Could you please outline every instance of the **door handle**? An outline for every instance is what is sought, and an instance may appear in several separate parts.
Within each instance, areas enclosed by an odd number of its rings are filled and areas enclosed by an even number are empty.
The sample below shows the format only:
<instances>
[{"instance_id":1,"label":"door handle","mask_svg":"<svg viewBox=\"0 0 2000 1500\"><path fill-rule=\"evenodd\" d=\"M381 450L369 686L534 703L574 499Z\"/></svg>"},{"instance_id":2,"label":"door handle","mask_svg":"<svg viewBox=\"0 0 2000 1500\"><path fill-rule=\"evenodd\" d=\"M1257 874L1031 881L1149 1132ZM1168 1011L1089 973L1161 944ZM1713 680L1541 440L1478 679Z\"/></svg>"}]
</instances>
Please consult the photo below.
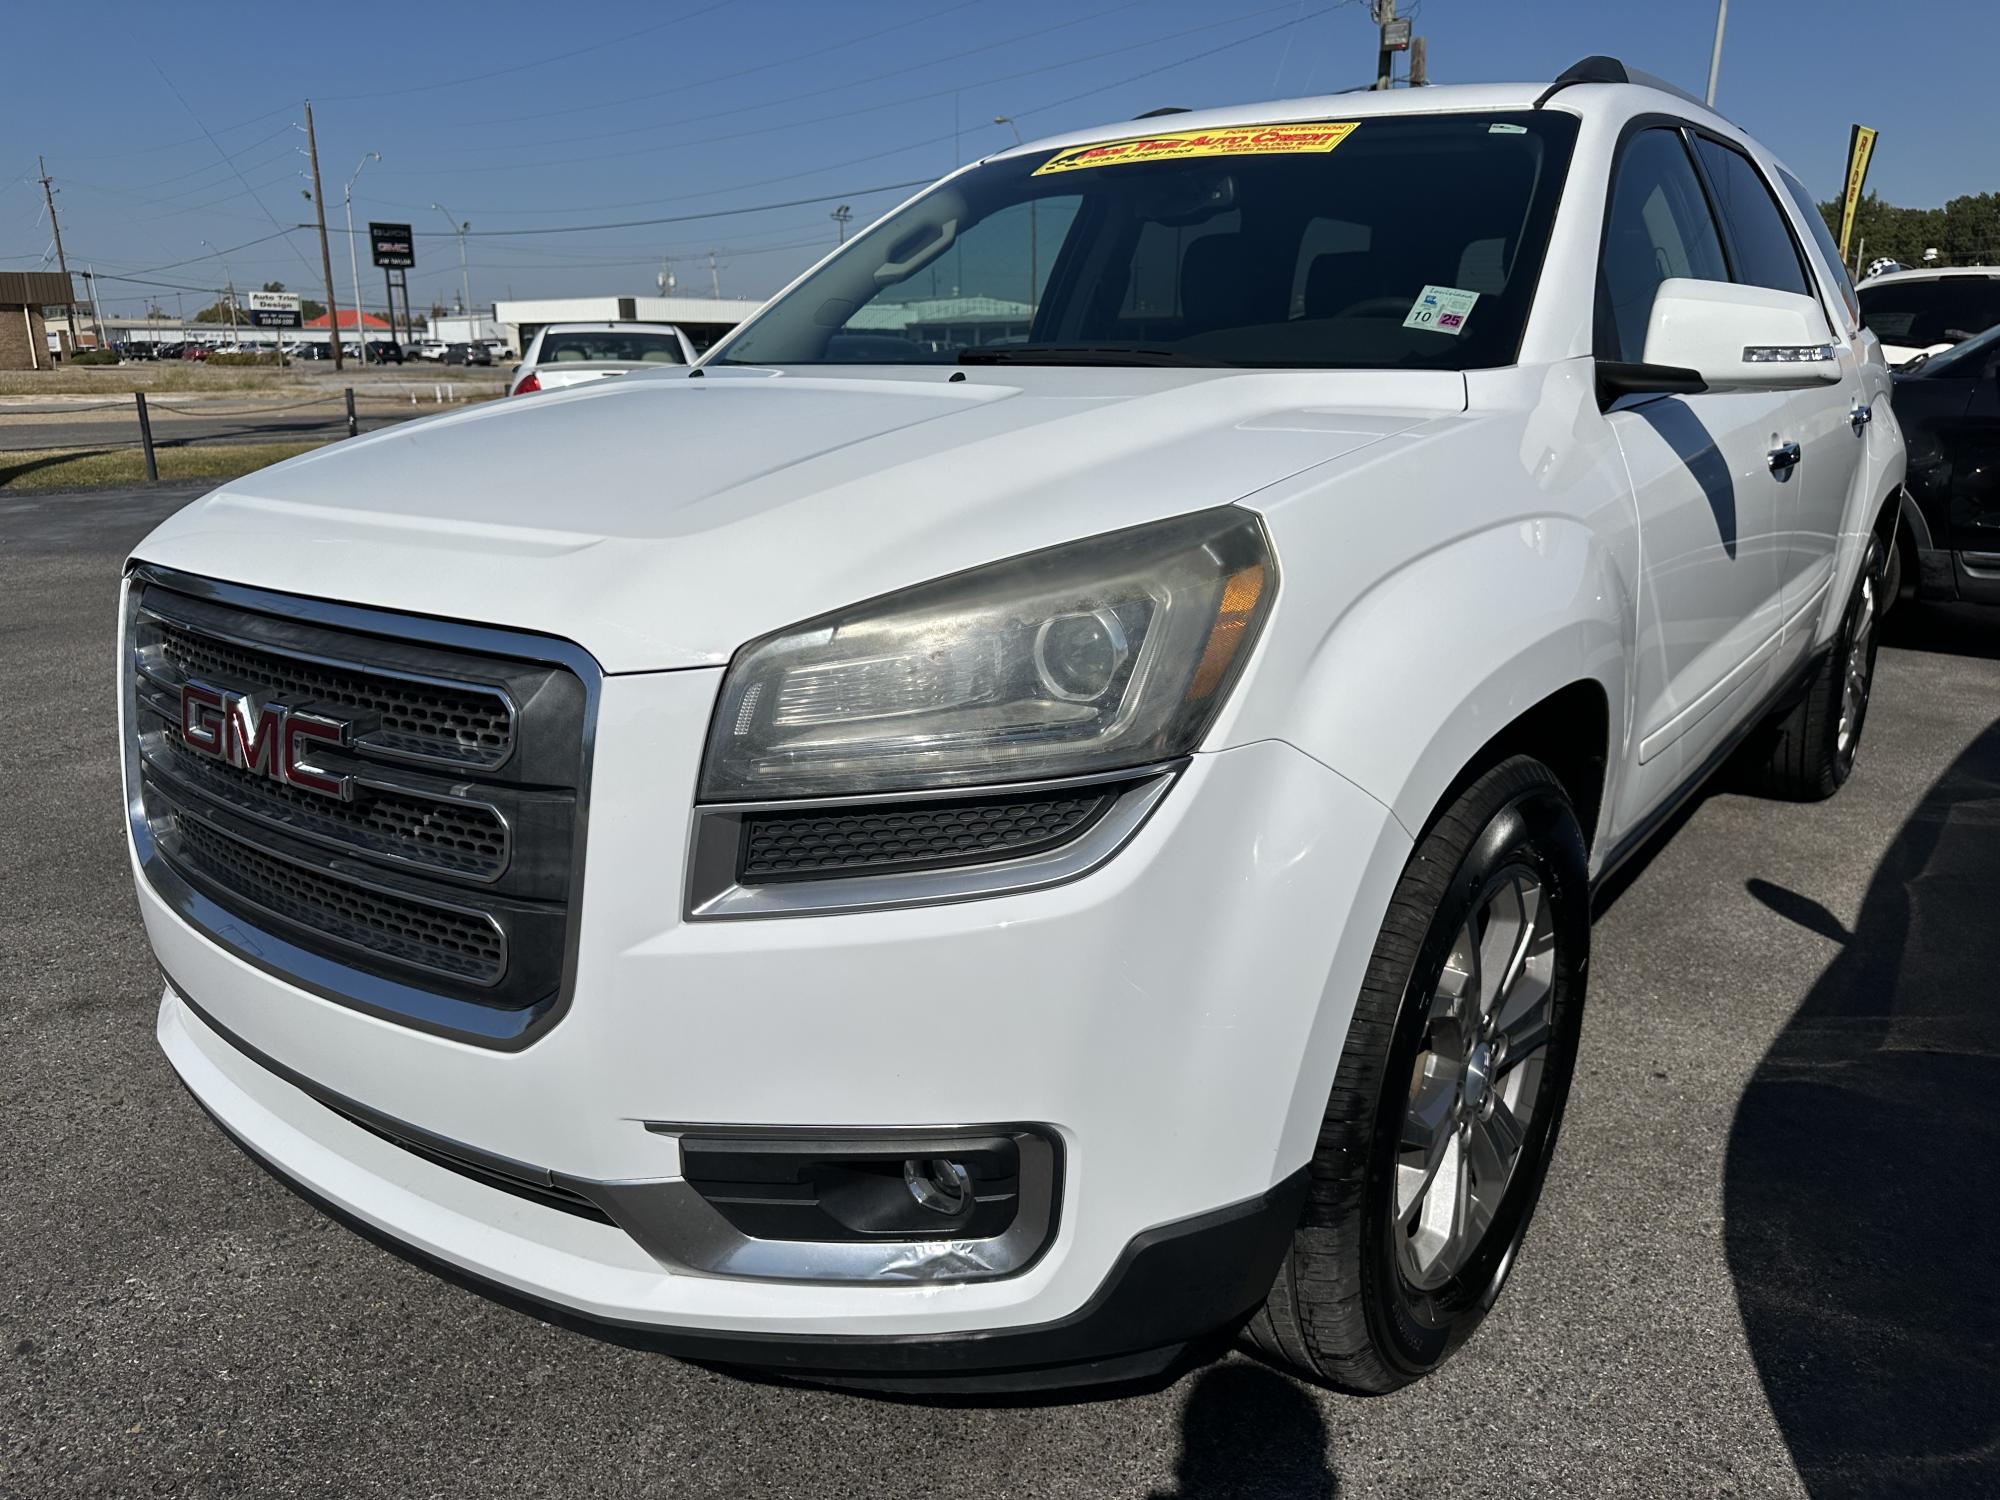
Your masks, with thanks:
<instances>
[{"instance_id":1,"label":"door handle","mask_svg":"<svg viewBox=\"0 0 2000 1500\"><path fill-rule=\"evenodd\" d=\"M1782 480L1789 477L1791 471L1800 462L1801 456L1800 444L1795 441L1784 443L1768 452L1769 469Z\"/></svg>"},{"instance_id":2,"label":"door handle","mask_svg":"<svg viewBox=\"0 0 2000 1500\"><path fill-rule=\"evenodd\" d=\"M1867 405L1858 404L1851 410L1849 419L1851 427L1856 434L1860 435L1872 420L1872 405Z\"/></svg>"}]
</instances>

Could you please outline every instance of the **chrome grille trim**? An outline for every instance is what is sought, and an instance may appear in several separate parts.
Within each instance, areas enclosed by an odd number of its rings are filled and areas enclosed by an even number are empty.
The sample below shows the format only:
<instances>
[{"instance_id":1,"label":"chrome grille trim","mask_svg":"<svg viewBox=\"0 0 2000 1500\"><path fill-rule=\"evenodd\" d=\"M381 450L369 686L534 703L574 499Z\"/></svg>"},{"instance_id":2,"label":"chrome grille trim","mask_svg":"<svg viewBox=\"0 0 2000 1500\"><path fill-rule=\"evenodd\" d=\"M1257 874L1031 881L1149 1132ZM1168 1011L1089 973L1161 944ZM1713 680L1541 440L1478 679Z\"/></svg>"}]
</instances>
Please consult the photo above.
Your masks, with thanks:
<instances>
[{"instance_id":1,"label":"chrome grille trim","mask_svg":"<svg viewBox=\"0 0 2000 1500\"><path fill-rule=\"evenodd\" d=\"M190 793L225 806L234 814L330 849L368 856L407 869L485 883L496 881L507 871L512 833L506 814L491 802L466 797L415 793L376 778L357 777L357 784L372 795L357 811L356 804L331 801L265 780L186 750L174 728L140 732L140 756L145 772L184 794ZM381 821L416 823L415 831L400 833L375 826ZM454 817L464 818L458 838L451 840L442 824ZM161 705L140 699L140 708L161 715Z\"/></svg>"},{"instance_id":2,"label":"chrome grille trim","mask_svg":"<svg viewBox=\"0 0 2000 1500\"><path fill-rule=\"evenodd\" d=\"M587 651L558 639L247 588L139 563L128 572L121 635L121 717L129 829L145 882L180 917L210 940L290 984L385 1019L497 1049L525 1047L557 1020L570 1002L576 972L589 779L602 671ZM155 645L160 620L273 656L332 661L345 671L424 682L446 703L453 689L507 707L507 756L490 767L474 767L359 732L328 767L354 779L354 801L324 798L192 752L179 740L180 672ZM234 887L178 841L183 820L252 854L273 862L264 874L298 870L321 882L334 910L355 890L376 893L389 926L447 913L431 936L389 946L312 906L310 885L281 898L241 867ZM353 722L354 710L237 677L225 686Z\"/></svg>"},{"instance_id":3,"label":"chrome grille trim","mask_svg":"<svg viewBox=\"0 0 2000 1500\"><path fill-rule=\"evenodd\" d=\"M142 671L152 681L176 689L184 676L244 681L318 705L393 718L401 727L386 724L359 737L374 752L443 766L495 769L505 764L513 750L519 715L510 695L498 690L308 651L275 649L209 623L191 623L168 608L146 610L163 628L160 646L142 654ZM463 732L455 732L448 748L442 734L428 736L410 727L419 714L406 700L419 693L461 697L467 719L481 712L473 706L478 698L488 700L483 714L505 727L471 730L475 743L467 744Z\"/></svg>"},{"instance_id":4,"label":"chrome grille trim","mask_svg":"<svg viewBox=\"0 0 2000 1500\"><path fill-rule=\"evenodd\" d=\"M490 913L445 904L314 865L258 845L168 794L163 800L171 812L171 826L163 830L159 813L153 814L156 835L183 874L207 883L260 914L357 952L380 952L406 967L482 985L496 983L507 968L507 935ZM355 906L400 907L403 927L425 924L436 932L431 943L397 930L395 919L370 921L341 911L339 901ZM316 903L293 892L318 887L329 897Z\"/></svg>"}]
</instances>

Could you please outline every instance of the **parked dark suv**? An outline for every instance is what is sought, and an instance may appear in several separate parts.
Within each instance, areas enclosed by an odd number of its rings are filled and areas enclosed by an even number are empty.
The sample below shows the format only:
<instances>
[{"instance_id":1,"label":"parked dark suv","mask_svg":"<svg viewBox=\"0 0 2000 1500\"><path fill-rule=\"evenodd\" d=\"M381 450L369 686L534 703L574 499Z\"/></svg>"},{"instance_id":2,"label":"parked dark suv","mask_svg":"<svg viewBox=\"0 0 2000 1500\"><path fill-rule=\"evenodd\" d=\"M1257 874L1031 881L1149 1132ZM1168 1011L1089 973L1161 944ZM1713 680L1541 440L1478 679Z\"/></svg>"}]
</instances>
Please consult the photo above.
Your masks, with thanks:
<instances>
[{"instance_id":1,"label":"parked dark suv","mask_svg":"<svg viewBox=\"0 0 2000 1500\"><path fill-rule=\"evenodd\" d=\"M399 344L386 340L368 341L366 348L367 362L375 364L403 364L404 354Z\"/></svg>"},{"instance_id":2,"label":"parked dark suv","mask_svg":"<svg viewBox=\"0 0 2000 1500\"><path fill-rule=\"evenodd\" d=\"M1899 553L1904 570L1903 585L1923 597L2000 605L2000 325L1940 352L1895 375L1893 405L1907 442L1908 463Z\"/></svg>"},{"instance_id":3,"label":"parked dark suv","mask_svg":"<svg viewBox=\"0 0 2000 1500\"><path fill-rule=\"evenodd\" d=\"M472 366L490 366L494 363L492 353L485 344L459 342L448 345L442 357L445 365Z\"/></svg>"}]
</instances>

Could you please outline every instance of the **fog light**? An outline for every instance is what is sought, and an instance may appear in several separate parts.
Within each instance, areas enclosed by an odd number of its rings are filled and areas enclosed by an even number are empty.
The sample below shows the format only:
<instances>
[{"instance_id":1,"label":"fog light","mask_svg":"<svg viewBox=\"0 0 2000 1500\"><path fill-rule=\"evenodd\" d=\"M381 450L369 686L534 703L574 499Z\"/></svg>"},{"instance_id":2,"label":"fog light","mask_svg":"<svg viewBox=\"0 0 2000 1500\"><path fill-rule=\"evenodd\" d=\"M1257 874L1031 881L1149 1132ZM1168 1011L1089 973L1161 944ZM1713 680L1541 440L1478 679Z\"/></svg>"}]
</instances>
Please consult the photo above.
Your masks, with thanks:
<instances>
[{"instance_id":1,"label":"fog light","mask_svg":"<svg viewBox=\"0 0 2000 1500\"><path fill-rule=\"evenodd\" d=\"M975 1203L969 1172L963 1164L949 1158L911 1158L904 1161L903 1175L906 1186L919 1205L938 1214L953 1218L968 1217Z\"/></svg>"}]
</instances>

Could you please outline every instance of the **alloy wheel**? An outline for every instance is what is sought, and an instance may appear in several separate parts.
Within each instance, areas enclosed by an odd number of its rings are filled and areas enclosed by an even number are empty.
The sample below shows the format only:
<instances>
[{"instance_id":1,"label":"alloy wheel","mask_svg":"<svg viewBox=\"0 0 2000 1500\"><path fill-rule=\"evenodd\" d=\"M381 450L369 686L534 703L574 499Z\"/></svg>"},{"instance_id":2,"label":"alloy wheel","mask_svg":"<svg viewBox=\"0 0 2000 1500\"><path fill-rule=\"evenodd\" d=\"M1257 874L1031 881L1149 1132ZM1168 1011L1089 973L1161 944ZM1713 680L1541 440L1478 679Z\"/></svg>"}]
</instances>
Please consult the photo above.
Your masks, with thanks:
<instances>
[{"instance_id":1,"label":"alloy wheel","mask_svg":"<svg viewBox=\"0 0 2000 1500\"><path fill-rule=\"evenodd\" d=\"M1536 872L1515 864L1495 875L1456 935L1429 1003L1424 1038L1413 1066L1398 1146L1393 1191L1396 1254L1403 1276L1418 1289L1436 1290L1464 1268L1490 1229L1519 1166L1535 1112L1554 1022L1556 936L1551 905Z\"/></svg>"},{"instance_id":2,"label":"alloy wheel","mask_svg":"<svg viewBox=\"0 0 2000 1500\"><path fill-rule=\"evenodd\" d=\"M1872 635L1876 618L1875 578L1871 570L1863 573L1845 666L1840 716L1836 733L1836 752L1844 758L1853 750L1868 703L1872 676Z\"/></svg>"}]
</instances>

